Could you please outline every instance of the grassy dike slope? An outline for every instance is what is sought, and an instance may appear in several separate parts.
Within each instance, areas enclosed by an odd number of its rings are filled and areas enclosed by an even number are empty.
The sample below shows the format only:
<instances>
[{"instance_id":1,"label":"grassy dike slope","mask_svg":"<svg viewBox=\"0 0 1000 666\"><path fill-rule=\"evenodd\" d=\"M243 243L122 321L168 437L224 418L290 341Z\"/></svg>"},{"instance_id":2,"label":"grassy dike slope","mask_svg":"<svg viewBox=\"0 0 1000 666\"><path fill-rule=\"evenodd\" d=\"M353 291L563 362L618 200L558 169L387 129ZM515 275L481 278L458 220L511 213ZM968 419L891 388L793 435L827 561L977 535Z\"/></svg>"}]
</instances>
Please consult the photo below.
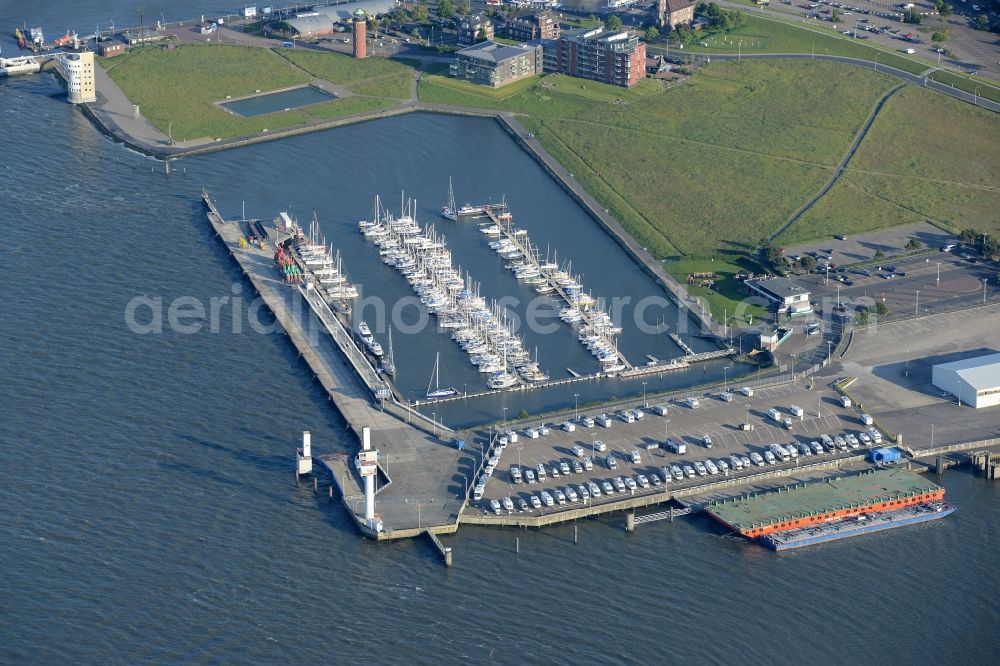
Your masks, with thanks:
<instances>
[{"instance_id":1,"label":"grassy dike slope","mask_svg":"<svg viewBox=\"0 0 1000 666\"><path fill-rule=\"evenodd\" d=\"M655 254L665 257L681 255L736 255L749 251L758 239L773 232L829 178L880 95L894 83L888 76L829 63L805 61L713 63L688 83L665 88L655 81L645 81L632 92L565 76L549 76L532 87L502 100L477 93L441 77L424 76L419 95L426 101L504 109L524 114L522 121L536 133L549 150Z\"/></svg>"},{"instance_id":2,"label":"grassy dike slope","mask_svg":"<svg viewBox=\"0 0 1000 666\"><path fill-rule=\"evenodd\" d=\"M1000 231L1000 189L1000 137L997 114L921 88L907 87L891 98L873 125L843 177L831 191L780 237L783 243L792 244L838 233L857 233L899 224L928 221L955 233L969 226Z\"/></svg>"}]
</instances>

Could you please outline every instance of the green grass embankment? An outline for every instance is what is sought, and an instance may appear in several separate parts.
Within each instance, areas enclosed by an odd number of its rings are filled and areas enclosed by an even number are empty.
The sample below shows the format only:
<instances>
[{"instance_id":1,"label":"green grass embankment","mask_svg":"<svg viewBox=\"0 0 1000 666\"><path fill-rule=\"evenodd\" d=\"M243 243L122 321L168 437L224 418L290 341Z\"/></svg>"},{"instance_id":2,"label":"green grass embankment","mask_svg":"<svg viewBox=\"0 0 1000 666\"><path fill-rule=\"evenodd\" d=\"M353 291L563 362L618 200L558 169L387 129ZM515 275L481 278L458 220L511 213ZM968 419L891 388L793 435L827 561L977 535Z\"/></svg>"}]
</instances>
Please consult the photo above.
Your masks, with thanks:
<instances>
[{"instance_id":1,"label":"green grass embankment","mask_svg":"<svg viewBox=\"0 0 1000 666\"><path fill-rule=\"evenodd\" d=\"M263 48L196 44L169 49L153 46L130 50L127 55L108 60L100 59L101 65L154 126L181 142L204 137L221 139L257 134L266 129L271 131L390 106L411 96L413 66L401 61L374 59L360 61L338 54L303 51L275 51ZM216 105L228 97L236 98L304 84L317 77L346 86L356 95L286 111L245 118L230 113Z\"/></svg>"}]
</instances>

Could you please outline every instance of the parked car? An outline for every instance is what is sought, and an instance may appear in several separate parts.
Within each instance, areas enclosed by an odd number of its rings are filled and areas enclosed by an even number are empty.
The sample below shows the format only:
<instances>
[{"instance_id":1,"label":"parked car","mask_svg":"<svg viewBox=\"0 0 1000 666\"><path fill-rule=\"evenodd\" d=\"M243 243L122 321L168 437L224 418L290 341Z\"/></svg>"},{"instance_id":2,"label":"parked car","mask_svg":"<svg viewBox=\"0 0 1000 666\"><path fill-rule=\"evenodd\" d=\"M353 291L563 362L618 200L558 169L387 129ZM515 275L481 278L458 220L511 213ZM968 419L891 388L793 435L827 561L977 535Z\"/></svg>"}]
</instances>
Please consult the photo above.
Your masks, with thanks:
<instances>
[{"instance_id":1,"label":"parked car","mask_svg":"<svg viewBox=\"0 0 1000 666\"><path fill-rule=\"evenodd\" d=\"M545 506L549 507L553 506L555 502L551 494L546 491L541 491L541 499Z\"/></svg>"},{"instance_id":2,"label":"parked car","mask_svg":"<svg viewBox=\"0 0 1000 666\"><path fill-rule=\"evenodd\" d=\"M694 468L690 465L683 465L683 471L686 478L693 478L696 476L696 472Z\"/></svg>"},{"instance_id":3,"label":"parked car","mask_svg":"<svg viewBox=\"0 0 1000 666\"><path fill-rule=\"evenodd\" d=\"M735 455L730 455L730 464L734 470L741 470L744 466L742 461L739 456Z\"/></svg>"},{"instance_id":4,"label":"parked car","mask_svg":"<svg viewBox=\"0 0 1000 666\"><path fill-rule=\"evenodd\" d=\"M613 485L610 481L603 481L602 486L603 492L607 495L613 495L615 492Z\"/></svg>"},{"instance_id":5,"label":"parked car","mask_svg":"<svg viewBox=\"0 0 1000 666\"><path fill-rule=\"evenodd\" d=\"M575 502L579 500L579 497L577 493L571 486L567 486L564 492L567 498L571 502Z\"/></svg>"},{"instance_id":6,"label":"parked car","mask_svg":"<svg viewBox=\"0 0 1000 666\"><path fill-rule=\"evenodd\" d=\"M638 474L636 477L639 486L643 488L650 488L650 483L646 476L642 474Z\"/></svg>"},{"instance_id":7,"label":"parked car","mask_svg":"<svg viewBox=\"0 0 1000 666\"><path fill-rule=\"evenodd\" d=\"M566 504L566 497L564 493L559 489L557 488L552 491L552 493L557 503L561 505Z\"/></svg>"},{"instance_id":8,"label":"parked car","mask_svg":"<svg viewBox=\"0 0 1000 666\"><path fill-rule=\"evenodd\" d=\"M635 480L630 476L624 478L624 482L629 491L634 491L637 489L637 484Z\"/></svg>"},{"instance_id":9,"label":"parked car","mask_svg":"<svg viewBox=\"0 0 1000 666\"><path fill-rule=\"evenodd\" d=\"M589 456L585 456L583 462L583 466L586 471L592 471L593 467L593 461Z\"/></svg>"},{"instance_id":10,"label":"parked car","mask_svg":"<svg viewBox=\"0 0 1000 666\"><path fill-rule=\"evenodd\" d=\"M710 475L714 475L719 474L720 470L712 460L708 459L704 463L706 469Z\"/></svg>"},{"instance_id":11,"label":"parked car","mask_svg":"<svg viewBox=\"0 0 1000 666\"><path fill-rule=\"evenodd\" d=\"M525 480L528 484L532 484L536 483L536 479L534 471L528 468L524 473Z\"/></svg>"},{"instance_id":12,"label":"parked car","mask_svg":"<svg viewBox=\"0 0 1000 666\"><path fill-rule=\"evenodd\" d=\"M609 454L606 458L606 464L609 469L613 470L617 470L617 464L613 454Z\"/></svg>"},{"instance_id":13,"label":"parked car","mask_svg":"<svg viewBox=\"0 0 1000 666\"><path fill-rule=\"evenodd\" d=\"M625 482L622 477L617 477L614 481L615 489L616 487L617 492L624 493L627 488Z\"/></svg>"},{"instance_id":14,"label":"parked car","mask_svg":"<svg viewBox=\"0 0 1000 666\"><path fill-rule=\"evenodd\" d=\"M490 502L490 507L494 514L500 514L502 510L501 503L495 499L491 499Z\"/></svg>"},{"instance_id":15,"label":"parked car","mask_svg":"<svg viewBox=\"0 0 1000 666\"><path fill-rule=\"evenodd\" d=\"M705 464L700 461L697 461L693 463L696 473L700 476L706 476L708 472Z\"/></svg>"},{"instance_id":16,"label":"parked car","mask_svg":"<svg viewBox=\"0 0 1000 666\"><path fill-rule=\"evenodd\" d=\"M581 445L576 445L572 447L572 451L574 455L578 457L582 457L584 454L584 449Z\"/></svg>"},{"instance_id":17,"label":"parked car","mask_svg":"<svg viewBox=\"0 0 1000 666\"><path fill-rule=\"evenodd\" d=\"M543 464L539 463L536 467L536 471L539 481L544 481L546 477L546 470Z\"/></svg>"},{"instance_id":18,"label":"parked car","mask_svg":"<svg viewBox=\"0 0 1000 666\"><path fill-rule=\"evenodd\" d=\"M675 464L670 466L670 473L672 477L676 480L682 480L684 477L684 471L680 465Z\"/></svg>"},{"instance_id":19,"label":"parked car","mask_svg":"<svg viewBox=\"0 0 1000 666\"><path fill-rule=\"evenodd\" d=\"M509 496L502 498L502 506L508 513L514 511L514 505L512 500Z\"/></svg>"},{"instance_id":20,"label":"parked car","mask_svg":"<svg viewBox=\"0 0 1000 666\"><path fill-rule=\"evenodd\" d=\"M517 502L518 510L522 512L527 511L529 507L527 501L520 497Z\"/></svg>"},{"instance_id":21,"label":"parked car","mask_svg":"<svg viewBox=\"0 0 1000 666\"><path fill-rule=\"evenodd\" d=\"M764 450L763 455L764 459L767 464L772 465L776 464L777 460L774 454L769 450Z\"/></svg>"},{"instance_id":22,"label":"parked car","mask_svg":"<svg viewBox=\"0 0 1000 666\"><path fill-rule=\"evenodd\" d=\"M663 483L659 475L655 473L649 473L649 480L654 487L660 487Z\"/></svg>"},{"instance_id":23,"label":"parked car","mask_svg":"<svg viewBox=\"0 0 1000 666\"><path fill-rule=\"evenodd\" d=\"M571 472L570 465L564 461L559 463L559 470L563 475L568 476Z\"/></svg>"},{"instance_id":24,"label":"parked car","mask_svg":"<svg viewBox=\"0 0 1000 666\"><path fill-rule=\"evenodd\" d=\"M553 479L558 478L559 478L560 474L560 471L558 466L557 465L553 465L550 470L550 474Z\"/></svg>"},{"instance_id":25,"label":"parked car","mask_svg":"<svg viewBox=\"0 0 1000 666\"><path fill-rule=\"evenodd\" d=\"M865 446L869 446L872 444L872 440L870 436L865 432L861 432L858 436L861 441Z\"/></svg>"},{"instance_id":26,"label":"parked car","mask_svg":"<svg viewBox=\"0 0 1000 666\"><path fill-rule=\"evenodd\" d=\"M589 490L591 497L595 499L601 497L601 492L600 488L596 482L589 482Z\"/></svg>"},{"instance_id":27,"label":"parked car","mask_svg":"<svg viewBox=\"0 0 1000 666\"><path fill-rule=\"evenodd\" d=\"M749 456L754 465L761 466L765 466L766 462L762 456L757 452L750 452Z\"/></svg>"},{"instance_id":28,"label":"parked car","mask_svg":"<svg viewBox=\"0 0 1000 666\"><path fill-rule=\"evenodd\" d=\"M713 444L712 439L707 433L703 438L703 444L705 448L713 448Z\"/></svg>"},{"instance_id":29,"label":"parked car","mask_svg":"<svg viewBox=\"0 0 1000 666\"><path fill-rule=\"evenodd\" d=\"M587 486L580 484L577 489L581 500L585 501L589 500L591 496L589 490Z\"/></svg>"},{"instance_id":30,"label":"parked car","mask_svg":"<svg viewBox=\"0 0 1000 666\"><path fill-rule=\"evenodd\" d=\"M594 419L589 417L585 417L581 420L581 424L585 427L590 428L594 427L595 423Z\"/></svg>"},{"instance_id":31,"label":"parked car","mask_svg":"<svg viewBox=\"0 0 1000 666\"><path fill-rule=\"evenodd\" d=\"M607 448L605 444L599 440L594 441L594 449L598 452L606 452Z\"/></svg>"},{"instance_id":32,"label":"parked car","mask_svg":"<svg viewBox=\"0 0 1000 666\"><path fill-rule=\"evenodd\" d=\"M818 441L809 442L814 454L819 455L824 453L823 445Z\"/></svg>"},{"instance_id":33,"label":"parked car","mask_svg":"<svg viewBox=\"0 0 1000 666\"><path fill-rule=\"evenodd\" d=\"M584 467L580 461L573 461L573 472L577 474L582 474L584 471Z\"/></svg>"},{"instance_id":34,"label":"parked car","mask_svg":"<svg viewBox=\"0 0 1000 666\"><path fill-rule=\"evenodd\" d=\"M542 502L537 495L532 495L530 498L530 503L533 509L540 509L542 505Z\"/></svg>"}]
</instances>

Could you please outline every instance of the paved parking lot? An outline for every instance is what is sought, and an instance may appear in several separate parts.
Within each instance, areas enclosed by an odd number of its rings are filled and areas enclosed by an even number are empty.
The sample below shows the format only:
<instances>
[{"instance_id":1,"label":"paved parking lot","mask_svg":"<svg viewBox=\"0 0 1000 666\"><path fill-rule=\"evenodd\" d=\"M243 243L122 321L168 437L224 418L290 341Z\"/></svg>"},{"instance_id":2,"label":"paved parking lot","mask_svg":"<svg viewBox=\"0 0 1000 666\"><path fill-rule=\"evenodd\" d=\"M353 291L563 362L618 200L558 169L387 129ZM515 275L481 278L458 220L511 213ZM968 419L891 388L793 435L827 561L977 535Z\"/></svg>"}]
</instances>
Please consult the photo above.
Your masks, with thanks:
<instances>
[{"instance_id":1,"label":"paved parking lot","mask_svg":"<svg viewBox=\"0 0 1000 666\"><path fill-rule=\"evenodd\" d=\"M610 428L577 426L576 432L566 432L553 425L548 435L533 440L520 434L517 442L508 444L481 500L473 503L486 510L490 500L506 497L530 501L530 496L571 485L575 488L594 480L599 486L618 477L656 474L663 478L662 466L677 463L683 465L710 458L716 460L737 453L762 452L772 443L810 442L823 433L831 435L865 430L855 410L842 407L832 388L807 381L764 389L755 389L753 398L736 393L732 403L714 398L703 399L696 410L681 404L669 404L667 416L658 416L649 409L641 421L630 424L616 418ZM583 447L585 456L594 456L593 471L552 477L552 468L565 461L572 469L574 461L582 460L571 451L573 446ZM533 469L539 464L545 465L547 476L543 483L515 484L510 474L510 466ZM792 431L778 426L767 416L768 409L777 408L787 417L792 404L805 410L801 420L793 417ZM668 436L687 444L686 454L675 454L658 447L647 450L646 445L658 445ZM791 462L783 465L789 467L858 453L856 449L836 454L802 457L799 463ZM712 476L668 482L671 488L686 488L713 480ZM613 501L630 495L617 492L608 498L603 491L598 503ZM651 487L647 490L637 489L634 494L662 492L664 487ZM640 463L630 462L629 452L640 450ZM729 473L750 475L763 469L754 465L750 470ZM597 452L594 445L598 440L608 447L605 453ZM605 460L610 453L618 468L611 470ZM745 421L755 426L749 433L739 429ZM707 448L702 440L707 434L712 440L712 448ZM547 510L558 511L559 506Z\"/></svg>"},{"instance_id":2,"label":"paved parking lot","mask_svg":"<svg viewBox=\"0 0 1000 666\"><path fill-rule=\"evenodd\" d=\"M905 244L912 239L920 241L925 247L939 248L949 243L958 243L958 238L928 223L919 223L900 226L869 233L848 236L846 240L838 240L832 237L828 239L786 248L785 257L805 256L812 251L823 256L821 261L831 261L836 266L867 261L871 261L875 252L880 250L888 256L906 253ZM832 260L827 260L826 256L832 256Z\"/></svg>"},{"instance_id":3,"label":"paved parking lot","mask_svg":"<svg viewBox=\"0 0 1000 666\"><path fill-rule=\"evenodd\" d=\"M828 283L825 274L813 274L796 277L797 281L813 290L813 300L830 307L839 303L858 306L871 306L877 301L883 302L889 310L889 315L912 316L981 302L983 293L983 280L987 279L986 294L987 300L997 297L1000 293L995 280L991 280L996 270L983 262L971 263L954 252L948 253L941 252L931 255L926 255L849 270L842 274L831 272ZM851 284L840 282L838 277L845 277ZM886 279L891 269L895 277ZM869 276L862 274L864 270L871 272Z\"/></svg>"},{"instance_id":4,"label":"paved parking lot","mask_svg":"<svg viewBox=\"0 0 1000 666\"><path fill-rule=\"evenodd\" d=\"M904 443L921 449L930 445L939 446L1000 436L1000 408L974 409L964 405L959 407L954 397L945 394L931 383L931 366L940 363L1000 351L1000 337L997 333L1000 316L1000 304L897 322L857 330L849 352L838 365L843 374L859 378L847 391L875 416L881 426L890 431L904 433Z\"/></svg>"}]
</instances>

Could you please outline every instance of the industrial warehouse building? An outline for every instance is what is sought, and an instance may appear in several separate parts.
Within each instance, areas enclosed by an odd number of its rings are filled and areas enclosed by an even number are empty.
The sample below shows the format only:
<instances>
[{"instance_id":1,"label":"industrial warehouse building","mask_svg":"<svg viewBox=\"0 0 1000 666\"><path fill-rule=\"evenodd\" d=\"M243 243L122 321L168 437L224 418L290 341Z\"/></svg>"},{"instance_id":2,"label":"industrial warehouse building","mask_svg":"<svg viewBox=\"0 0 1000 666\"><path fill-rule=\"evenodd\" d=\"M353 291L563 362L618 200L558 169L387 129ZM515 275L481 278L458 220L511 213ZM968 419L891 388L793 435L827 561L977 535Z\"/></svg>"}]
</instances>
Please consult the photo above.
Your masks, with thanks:
<instances>
[{"instance_id":1,"label":"industrial warehouse building","mask_svg":"<svg viewBox=\"0 0 1000 666\"><path fill-rule=\"evenodd\" d=\"M932 366L932 381L933 385L953 395L962 402L976 408L980 408L1000 405L1000 352Z\"/></svg>"},{"instance_id":2,"label":"industrial warehouse building","mask_svg":"<svg viewBox=\"0 0 1000 666\"><path fill-rule=\"evenodd\" d=\"M334 23L350 24L355 13L359 8L369 16L380 16L392 11L396 6L395 0L362 0L362 1L315 7L312 11L299 13L285 21L298 37L316 37L334 34Z\"/></svg>"}]
</instances>

